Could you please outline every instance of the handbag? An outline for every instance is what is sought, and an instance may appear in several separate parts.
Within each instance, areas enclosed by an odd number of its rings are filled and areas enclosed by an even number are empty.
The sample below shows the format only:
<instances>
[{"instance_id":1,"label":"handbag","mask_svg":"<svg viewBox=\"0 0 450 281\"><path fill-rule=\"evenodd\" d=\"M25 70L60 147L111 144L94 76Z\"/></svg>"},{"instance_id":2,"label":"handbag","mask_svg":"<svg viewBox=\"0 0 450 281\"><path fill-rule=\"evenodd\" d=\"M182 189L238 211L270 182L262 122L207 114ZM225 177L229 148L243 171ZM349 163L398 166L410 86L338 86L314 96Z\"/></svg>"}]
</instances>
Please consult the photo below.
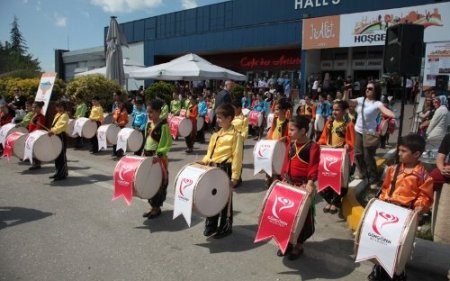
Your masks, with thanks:
<instances>
[{"instance_id":1,"label":"handbag","mask_svg":"<svg viewBox=\"0 0 450 281\"><path fill-rule=\"evenodd\" d=\"M361 117L362 115L363 131L363 147L368 148L378 147L380 143L380 136L376 133L374 134L370 134L366 133L365 126L364 111L364 107L366 98L364 98L362 106Z\"/></svg>"}]
</instances>

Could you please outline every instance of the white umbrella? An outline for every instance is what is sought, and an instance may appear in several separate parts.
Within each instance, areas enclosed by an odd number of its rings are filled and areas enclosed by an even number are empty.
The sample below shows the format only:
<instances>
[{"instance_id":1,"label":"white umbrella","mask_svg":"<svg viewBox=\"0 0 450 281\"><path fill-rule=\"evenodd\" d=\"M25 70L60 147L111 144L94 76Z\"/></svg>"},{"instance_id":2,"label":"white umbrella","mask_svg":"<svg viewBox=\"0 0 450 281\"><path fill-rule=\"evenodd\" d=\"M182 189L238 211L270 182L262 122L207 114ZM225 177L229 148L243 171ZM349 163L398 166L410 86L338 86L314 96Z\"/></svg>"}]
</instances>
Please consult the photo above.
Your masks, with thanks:
<instances>
[{"instance_id":1,"label":"white umbrella","mask_svg":"<svg viewBox=\"0 0 450 281\"><path fill-rule=\"evenodd\" d=\"M112 80L116 80L122 87L125 83L125 78L122 60L122 51L121 46L128 46L125 37L121 32L115 16L112 16L106 39L107 44L106 57L106 78Z\"/></svg>"},{"instance_id":2,"label":"white umbrella","mask_svg":"<svg viewBox=\"0 0 450 281\"><path fill-rule=\"evenodd\" d=\"M128 59L123 59L123 66L125 78L129 79L129 74L130 72L140 70L145 68L145 66L141 64L131 60L127 58ZM75 77L85 76L86 75L99 74L105 76L106 76L106 66L103 67L99 68L98 68L83 72L75 74Z\"/></svg>"},{"instance_id":3,"label":"white umbrella","mask_svg":"<svg viewBox=\"0 0 450 281\"><path fill-rule=\"evenodd\" d=\"M153 66L143 69L135 71L129 73L130 78L133 78L139 80L149 79L162 80L186 80L186 81L211 79L212 80L221 80L225 79L238 80L242 81L246 80L246 76L231 70L215 65L195 54L188 54L177 58L169 62Z\"/></svg>"}]
</instances>

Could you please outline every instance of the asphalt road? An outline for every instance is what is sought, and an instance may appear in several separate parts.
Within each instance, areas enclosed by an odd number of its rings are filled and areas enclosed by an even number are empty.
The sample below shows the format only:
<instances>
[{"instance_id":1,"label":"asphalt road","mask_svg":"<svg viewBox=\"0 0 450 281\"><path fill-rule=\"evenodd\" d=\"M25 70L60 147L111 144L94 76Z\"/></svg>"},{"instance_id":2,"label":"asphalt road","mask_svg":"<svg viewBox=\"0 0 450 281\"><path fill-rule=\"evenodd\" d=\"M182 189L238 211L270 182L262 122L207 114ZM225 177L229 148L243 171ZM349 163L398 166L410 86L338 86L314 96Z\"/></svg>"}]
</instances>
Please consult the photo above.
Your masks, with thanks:
<instances>
[{"instance_id":1,"label":"asphalt road","mask_svg":"<svg viewBox=\"0 0 450 281\"><path fill-rule=\"evenodd\" d=\"M174 178L179 169L187 163L198 160L205 154L206 145L197 144L193 155L185 155L184 141L176 141L169 155L170 179L168 196L161 216L149 222L140 216L149 207L146 201L134 198L131 206L127 206L123 200L112 201L113 188L112 175L116 162L107 151L94 156L86 150L68 150L69 174L68 180L52 184L48 178L54 171L52 164L45 164L40 171L27 172L29 165L13 159L9 162L5 159L0 159L0 280L205 280L365 280L371 268L369 261L359 264L354 263L352 233L338 216L322 213L323 202L317 197L316 233L305 245L305 254L294 262L276 256L276 246L272 243L253 243L257 227L257 220L266 190L262 175L253 176L252 155L254 140L247 140L245 148L243 185L237 189L234 198L235 220L232 235L221 240L207 239L202 235L204 220L197 214L193 214L192 224L189 229L182 217L172 220ZM446 280L441 276L436 276L422 268L408 268L408 280Z\"/></svg>"}]
</instances>

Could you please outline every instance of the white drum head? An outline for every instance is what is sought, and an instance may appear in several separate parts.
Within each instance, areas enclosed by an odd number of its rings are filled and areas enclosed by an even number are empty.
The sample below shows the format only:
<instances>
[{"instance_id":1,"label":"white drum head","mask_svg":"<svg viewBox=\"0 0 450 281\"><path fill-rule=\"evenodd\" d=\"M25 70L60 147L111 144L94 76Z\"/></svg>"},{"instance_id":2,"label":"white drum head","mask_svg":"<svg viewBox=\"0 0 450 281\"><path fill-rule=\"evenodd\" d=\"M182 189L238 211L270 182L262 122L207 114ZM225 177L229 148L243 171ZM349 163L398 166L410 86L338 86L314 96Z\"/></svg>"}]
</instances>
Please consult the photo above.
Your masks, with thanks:
<instances>
[{"instance_id":1,"label":"white drum head","mask_svg":"<svg viewBox=\"0 0 450 281\"><path fill-rule=\"evenodd\" d=\"M286 152L286 146L284 142L278 141L275 145L272 157L272 161L273 173L279 175L281 174L281 172L284 162L284 160Z\"/></svg>"},{"instance_id":2,"label":"white drum head","mask_svg":"<svg viewBox=\"0 0 450 281\"><path fill-rule=\"evenodd\" d=\"M242 111L243 115L246 117L249 115L250 111L251 110L247 108L243 108Z\"/></svg>"},{"instance_id":3,"label":"white drum head","mask_svg":"<svg viewBox=\"0 0 450 281\"><path fill-rule=\"evenodd\" d=\"M204 118L200 117L197 117L197 131L199 131L203 128L204 124Z\"/></svg>"},{"instance_id":4,"label":"white drum head","mask_svg":"<svg viewBox=\"0 0 450 281\"><path fill-rule=\"evenodd\" d=\"M97 127L97 123L91 120L87 120L83 125L82 130L82 137L89 139L95 136L96 135Z\"/></svg>"},{"instance_id":5,"label":"white drum head","mask_svg":"<svg viewBox=\"0 0 450 281\"><path fill-rule=\"evenodd\" d=\"M191 120L187 118L185 118L179 123L178 132L179 136L184 137L186 137L190 135L191 133L193 128Z\"/></svg>"},{"instance_id":6,"label":"white drum head","mask_svg":"<svg viewBox=\"0 0 450 281\"><path fill-rule=\"evenodd\" d=\"M37 140L35 141L33 149L33 157L43 162L49 162L55 160L61 152L62 148L62 143L58 136L53 135L49 136L48 134L44 134L39 136Z\"/></svg>"},{"instance_id":7,"label":"white drum head","mask_svg":"<svg viewBox=\"0 0 450 281\"><path fill-rule=\"evenodd\" d=\"M143 142L143 137L142 133L136 130L132 130L134 131L129 135L129 137L127 141L127 151L134 152L138 151L140 149Z\"/></svg>"},{"instance_id":8,"label":"white drum head","mask_svg":"<svg viewBox=\"0 0 450 281\"><path fill-rule=\"evenodd\" d=\"M24 158L24 154L25 142L28 136L27 134L24 134L18 138L14 144L13 149L13 154L20 159L22 159Z\"/></svg>"},{"instance_id":9,"label":"white drum head","mask_svg":"<svg viewBox=\"0 0 450 281\"><path fill-rule=\"evenodd\" d=\"M111 113L107 113L105 114L104 115L103 123L104 125L111 124L113 123L113 114Z\"/></svg>"},{"instance_id":10,"label":"white drum head","mask_svg":"<svg viewBox=\"0 0 450 281\"><path fill-rule=\"evenodd\" d=\"M325 120L323 116L319 115L320 116L316 116L315 122L314 125L315 131L320 132L322 131L324 126Z\"/></svg>"},{"instance_id":11,"label":"white drum head","mask_svg":"<svg viewBox=\"0 0 450 281\"><path fill-rule=\"evenodd\" d=\"M144 160L137 169L135 174L134 191L134 196L143 199L149 199L156 195L161 185L162 181L162 172L161 167L159 163L153 164L152 161L152 156Z\"/></svg>"},{"instance_id":12,"label":"white drum head","mask_svg":"<svg viewBox=\"0 0 450 281\"><path fill-rule=\"evenodd\" d=\"M106 133L106 139L108 144L112 145L116 145L117 143L117 137L120 130L120 127L114 124L111 124L107 125L101 125L103 126L107 126Z\"/></svg>"},{"instance_id":13,"label":"white drum head","mask_svg":"<svg viewBox=\"0 0 450 281\"><path fill-rule=\"evenodd\" d=\"M218 214L224 207L228 201L230 194L230 189L229 185L230 181L226 173L222 170L218 168L214 168L209 170L201 177L196 186L194 191L193 198L193 202L197 211L203 216L210 217Z\"/></svg>"},{"instance_id":14,"label":"white drum head","mask_svg":"<svg viewBox=\"0 0 450 281\"><path fill-rule=\"evenodd\" d=\"M412 212L410 219L407 224L403 232L402 241L403 241L400 247L399 251L397 255L397 261L395 269L395 274L400 274L404 271L406 264L410 259L414 241L415 240L416 232L418 225L418 221L419 221L417 212Z\"/></svg>"}]
</instances>

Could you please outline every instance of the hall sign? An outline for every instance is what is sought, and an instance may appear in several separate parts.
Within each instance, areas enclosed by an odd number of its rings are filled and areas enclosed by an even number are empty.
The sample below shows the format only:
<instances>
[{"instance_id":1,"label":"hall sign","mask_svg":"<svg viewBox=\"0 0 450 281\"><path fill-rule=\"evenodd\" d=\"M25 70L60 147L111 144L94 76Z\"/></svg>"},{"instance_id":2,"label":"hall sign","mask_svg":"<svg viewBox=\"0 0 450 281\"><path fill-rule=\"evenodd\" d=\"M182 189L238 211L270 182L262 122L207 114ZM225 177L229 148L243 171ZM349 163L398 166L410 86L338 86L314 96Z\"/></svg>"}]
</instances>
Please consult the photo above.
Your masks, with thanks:
<instances>
[{"instance_id":1,"label":"hall sign","mask_svg":"<svg viewBox=\"0 0 450 281\"><path fill-rule=\"evenodd\" d=\"M337 5L341 3L341 0L295 0L295 6L294 6L296 10L300 9L313 8L317 8L326 6L330 6Z\"/></svg>"},{"instance_id":2,"label":"hall sign","mask_svg":"<svg viewBox=\"0 0 450 281\"><path fill-rule=\"evenodd\" d=\"M299 56L296 57L292 56L288 56L282 55L279 57L274 59L270 59L262 57L255 57L245 56L240 59L240 67L247 69L253 69L263 67L275 67L300 66L300 62L301 60Z\"/></svg>"},{"instance_id":3,"label":"hall sign","mask_svg":"<svg viewBox=\"0 0 450 281\"><path fill-rule=\"evenodd\" d=\"M347 47L370 46L384 45L386 38L386 29L400 23L411 23L425 26L424 37L424 43L435 42L450 41L450 17L447 15L450 10L450 2L444 3L432 4L400 8L359 13L312 18L303 20L302 50ZM313 0L315 4L332 3L331 1L322 0ZM307 1L301 1L299 0L304 8Z\"/></svg>"}]
</instances>

